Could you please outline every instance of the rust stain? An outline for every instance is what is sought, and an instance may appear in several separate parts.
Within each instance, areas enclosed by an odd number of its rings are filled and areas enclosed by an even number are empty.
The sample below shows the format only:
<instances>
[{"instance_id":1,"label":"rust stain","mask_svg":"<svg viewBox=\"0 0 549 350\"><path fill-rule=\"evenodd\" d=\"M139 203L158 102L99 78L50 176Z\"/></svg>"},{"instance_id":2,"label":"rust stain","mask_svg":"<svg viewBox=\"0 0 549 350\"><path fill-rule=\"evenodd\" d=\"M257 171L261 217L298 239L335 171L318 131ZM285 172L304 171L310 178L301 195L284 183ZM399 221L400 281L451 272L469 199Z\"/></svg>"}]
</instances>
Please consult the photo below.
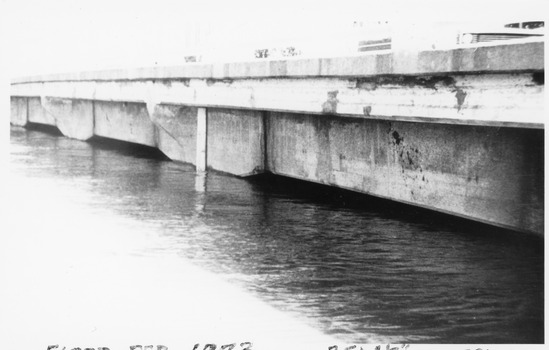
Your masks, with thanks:
<instances>
[{"instance_id":1,"label":"rust stain","mask_svg":"<svg viewBox=\"0 0 549 350\"><path fill-rule=\"evenodd\" d=\"M392 136L395 141L393 142L397 145L399 145L402 140L403 142L404 138L400 136L398 132L396 130L392 132Z\"/></svg>"},{"instance_id":2,"label":"rust stain","mask_svg":"<svg viewBox=\"0 0 549 350\"><path fill-rule=\"evenodd\" d=\"M207 78L206 81L207 86L212 86L215 84L222 84L227 85L229 86L233 84L233 80L231 79L223 79Z\"/></svg>"},{"instance_id":3,"label":"rust stain","mask_svg":"<svg viewBox=\"0 0 549 350\"><path fill-rule=\"evenodd\" d=\"M256 106L255 95L253 91L251 91L250 95L249 102L252 107L255 107Z\"/></svg>"},{"instance_id":4,"label":"rust stain","mask_svg":"<svg viewBox=\"0 0 549 350\"><path fill-rule=\"evenodd\" d=\"M339 101L338 101L337 97L339 90L334 90L336 91L329 91L327 94L327 99L322 105L322 113L329 114L333 114L337 113L337 105Z\"/></svg>"},{"instance_id":5,"label":"rust stain","mask_svg":"<svg viewBox=\"0 0 549 350\"><path fill-rule=\"evenodd\" d=\"M456 95L457 105L457 110L460 111L463 104L466 96L467 96L467 93L460 88L459 88L455 87L457 88L454 90L456 92L455 97Z\"/></svg>"}]
</instances>

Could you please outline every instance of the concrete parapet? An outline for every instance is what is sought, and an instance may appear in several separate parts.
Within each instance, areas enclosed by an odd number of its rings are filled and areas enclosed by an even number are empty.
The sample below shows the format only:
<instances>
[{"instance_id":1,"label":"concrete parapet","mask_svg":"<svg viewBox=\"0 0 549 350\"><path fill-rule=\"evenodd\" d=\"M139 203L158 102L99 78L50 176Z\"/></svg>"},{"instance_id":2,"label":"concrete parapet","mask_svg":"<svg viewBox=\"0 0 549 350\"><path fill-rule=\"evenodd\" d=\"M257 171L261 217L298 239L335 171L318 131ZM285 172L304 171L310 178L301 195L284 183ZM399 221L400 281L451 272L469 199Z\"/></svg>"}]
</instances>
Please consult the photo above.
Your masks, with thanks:
<instances>
[{"instance_id":1,"label":"concrete parapet","mask_svg":"<svg viewBox=\"0 0 549 350\"><path fill-rule=\"evenodd\" d=\"M441 50L394 52L374 52L348 57L297 59L205 64L188 64L183 66L142 68L123 70L112 70L45 75L13 79L12 84L39 82L68 81L90 81L184 79L194 78L201 79L284 78L349 76L362 77L381 75L436 75L440 74L489 72L494 73L544 70L544 40L534 39L520 43L504 44L500 42L480 46Z\"/></svg>"}]
</instances>

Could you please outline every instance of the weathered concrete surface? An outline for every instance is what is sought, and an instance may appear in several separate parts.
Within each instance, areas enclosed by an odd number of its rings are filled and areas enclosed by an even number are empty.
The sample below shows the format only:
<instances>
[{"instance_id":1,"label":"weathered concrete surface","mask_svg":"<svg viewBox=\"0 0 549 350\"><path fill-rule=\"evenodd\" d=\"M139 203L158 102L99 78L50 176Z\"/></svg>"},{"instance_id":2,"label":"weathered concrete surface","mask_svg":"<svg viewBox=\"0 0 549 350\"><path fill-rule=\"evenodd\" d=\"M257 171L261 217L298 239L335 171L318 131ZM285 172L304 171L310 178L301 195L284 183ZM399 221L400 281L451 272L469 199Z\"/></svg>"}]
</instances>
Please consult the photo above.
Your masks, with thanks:
<instances>
[{"instance_id":1,"label":"weathered concrete surface","mask_svg":"<svg viewBox=\"0 0 549 350\"><path fill-rule=\"evenodd\" d=\"M168 81L76 81L17 84L12 86L12 96L54 96L73 99L88 99L106 101L166 104L220 107L235 109L252 109L312 114L327 114L347 117L470 125L511 126L531 128L544 128L544 84L541 72L523 72L494 74L489 72L481 74L447 75L443 76L410 76L340 77L245 79L235 80L191 79Z\"/></svg>"},{"instance_id":2,"label":"weathered concrete surface","mask_svg":"<svg viewBox=\"0 0 549 350\"><path fill-rule=\"evenodd\" d=\"M42 105L51 118L55 119L55 124L64 135L71 138L82 140L86 140L92 137L94 133L93 101L87 100L81 100L50 97L43 97L41 100Z\"/></svg>"},{"instance_id":3,"label":"weathered concrete surface","mask_svg":"<svg viewBox=\"0 0 549 350\"><path fill-rule=\"evenodd\" d=\"M261 112L257 111L231 110L221 109L208 109L207 138L207 157L208 167L217 170L237 175L244 176L260 173L264 171L264 137L263 116Z\"/></svg>"},{"instance_id":4,"label":"weathered concrete surface","mask_svg":"<svg viewBox=\"0 0 549 350\"><path fill-rule=\"evenodd\" d=\"M178 161L196 164L196 154L197 108L174 105L155 105L151 119L157 127L159 139L158 140L158 148L170 158Z\"/></svg>"},{"instance_id":5,"label":"weathered concrete surface","mask_svg":"<svg viewBox=\"0 0 549 350\"><path fill-rule=\"evenodd\" d=\"M24 126L27 124L28 106L27 98L23 97L16 97L12 96L10 99L10 123L14 125L20 126Z\"/></svg>"},{"instance_id":6,"label":"weathered concrete surface","mask_svg":"<svg viewBox=\"0 0 549 350\"><path fill-rule=\"evenodd\" d=\"M535 232L543 232L543 131L471 126L455 126L338 118L280 113L272 113L269 118L267 141L267 169L273 173L336 186L416 205L501 226Z\"/></svg>"},{"instance_id":7,"label":"weathered concrete surface","mask_svg":"<svg viewBox=\"0 0 549 350\"><path fill-rule=\"evenodd\" d=\"M28 102L28 107L29 111L28 116L28 121L33 123L49 125L56 126L56 121L54 117L46 111L42 105L41 98L39 97L29 97Z\"/></svg>"},{"instance_id":8,"label":"weathered concrete surface","mask_svg":"<svg viewBox=\"0 0 549 350\"><path fill-rule=\"evenodd\" d=\"M122 103L95 101L95 122L94 135L145 145L153 147L157 146L156 128L150 118L145 104L129 103Z\"/></svg>"}]
</instances>

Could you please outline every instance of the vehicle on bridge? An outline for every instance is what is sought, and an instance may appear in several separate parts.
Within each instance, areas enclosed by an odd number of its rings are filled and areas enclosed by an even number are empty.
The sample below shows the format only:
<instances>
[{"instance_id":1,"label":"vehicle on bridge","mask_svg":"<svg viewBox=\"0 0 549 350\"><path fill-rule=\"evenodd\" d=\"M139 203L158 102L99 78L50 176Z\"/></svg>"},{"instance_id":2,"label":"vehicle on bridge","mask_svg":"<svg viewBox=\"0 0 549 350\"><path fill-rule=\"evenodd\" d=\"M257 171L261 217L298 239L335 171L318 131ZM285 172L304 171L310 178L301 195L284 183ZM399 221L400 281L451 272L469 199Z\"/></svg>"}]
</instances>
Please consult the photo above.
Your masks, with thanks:
<instances>
[{"instance_id":1,"label":"vehicle on bridge","mask_svg":"<svg viewBox=\"0 0 549 350\"><path fill-rule=\"evenodd\" d=\"M458 34L457 41L458 45L482 43L504 40L511 40L528 38L533 37L544 37L544 21L529 21L527 22L516 22L503 25L500 29L484 30L478 30L464 31Z\"/></svg>"}]
</instances>

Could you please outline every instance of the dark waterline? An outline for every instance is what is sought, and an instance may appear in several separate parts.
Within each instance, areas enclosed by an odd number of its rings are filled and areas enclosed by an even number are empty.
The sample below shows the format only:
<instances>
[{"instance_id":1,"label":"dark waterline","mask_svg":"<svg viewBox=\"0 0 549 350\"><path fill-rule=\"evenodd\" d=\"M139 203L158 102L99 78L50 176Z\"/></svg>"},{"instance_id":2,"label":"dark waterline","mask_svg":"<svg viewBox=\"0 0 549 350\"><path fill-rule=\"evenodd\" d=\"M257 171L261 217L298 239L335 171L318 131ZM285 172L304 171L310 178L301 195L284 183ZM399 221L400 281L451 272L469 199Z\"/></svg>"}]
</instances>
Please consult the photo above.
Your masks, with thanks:
<instances>
[{"instance_id":1,"label":"dark waterline","mask_svg":"<svg viewBox=\"0 0 549 350\"><path fill-rule=\"evenodd\" d=\"M543 239L536 236L503 230L343 191L268 176L246 180L211 172L204 176L197 176L193 167L168 161L155 150L103 139L85 143L41 131L11 128L12 163L21 175L37 177L52 177L69 183L84 179L93 185L93 194L102 199L100 203L90 201L90 206L109 206L120 215L136 218L148 225L166 242L166 246L203 267L229 277L235 283L279 309L298 316L310 324L349 343L367 342L376 337L398 342L439 343L542 343L544 331Z\"/></svg>"}]
</instances>

